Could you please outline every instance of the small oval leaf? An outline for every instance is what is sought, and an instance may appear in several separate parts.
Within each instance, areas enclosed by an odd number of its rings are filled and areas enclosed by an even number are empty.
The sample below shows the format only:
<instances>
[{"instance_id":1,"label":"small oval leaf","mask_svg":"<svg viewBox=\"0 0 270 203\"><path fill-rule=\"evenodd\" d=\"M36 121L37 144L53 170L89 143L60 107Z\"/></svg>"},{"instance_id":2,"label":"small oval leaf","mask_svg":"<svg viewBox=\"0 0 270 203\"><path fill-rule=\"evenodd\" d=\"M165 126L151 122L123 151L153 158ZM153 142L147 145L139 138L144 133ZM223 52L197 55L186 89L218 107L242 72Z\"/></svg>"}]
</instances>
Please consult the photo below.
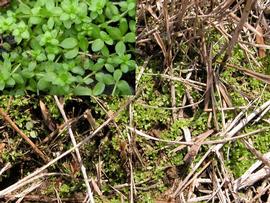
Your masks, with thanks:
<instances>
[{"instance_id":1,"label":"small oval leaf","mask_svg":"<svg viewBox=\"0 0 270 203\"><path fill-rule=\"evenodd\" d=\"M60 44L61 47L65 49L71 49L77 46L78 43L76 39L71 37L72 38L67 38L63 40Z\"/></svg>"},{"instance_id":2,"label":"small oval leaf","mask_svg":"<svg viewBox=\"0 0 270 203\"><path fill-rule=\"evenodd\" d=\"M98 95L102 94L105 88L105 84L101 82L98 82L95 86L93 90L93 95L97 96Z\"/></svg>"},{"instance_id":3,"label":"small oval leaf","mask_svg":"<svg viewBox=\"0 0 270 203\"><path fill-rule=\"evenodd\" d=\"M104 41L100 39L98 39L94 40L94 42L92 44L92 51L96 52L101 50L104 46Z\"/></svg>"},{"instance_id":4,"label":"small oval leaf","mask_svg":"<svg viewBox=\"0 0 270 203\"><path fill-rule=\"evenodd\" d=\"M120 41L116 44L115 49L116 53L121 56L125 54L124 53L126 52L126 47L123 41Z\"/></svg>"}]
</instances>

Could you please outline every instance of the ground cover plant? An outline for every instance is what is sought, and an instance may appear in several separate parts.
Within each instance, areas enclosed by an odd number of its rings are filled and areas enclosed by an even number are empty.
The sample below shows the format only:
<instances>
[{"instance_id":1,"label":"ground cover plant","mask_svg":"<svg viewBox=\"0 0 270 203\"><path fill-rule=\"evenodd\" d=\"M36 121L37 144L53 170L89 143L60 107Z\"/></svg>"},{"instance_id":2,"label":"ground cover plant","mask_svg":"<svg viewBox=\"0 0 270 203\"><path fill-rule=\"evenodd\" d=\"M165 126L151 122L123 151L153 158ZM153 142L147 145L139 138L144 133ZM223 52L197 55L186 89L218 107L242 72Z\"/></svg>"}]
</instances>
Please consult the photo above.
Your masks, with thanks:
<instances>
[{"instance_id":1,"label":"ground cover plant","mask_svg":"<svg viewBox=\"0 0 270 203\"><path fill-rule=\"evenodd\" d=\"M140 0L137 6L137 62L139 66L136 73L136 95L128 97L51 97L16 97L4 96L0 97L1 114L0 127L0 201L51 202L83 202L87 197L90 202L143 202L147 203L178 202L269 202L269 132L270 108L269 73L269 16L266 1L253 1L253 6L247 9L246 5L252 1L162 1ZM231 40L245 12L249 14L233 46ZM232 48L228 58L223 58L231 45ZM80 152L75 151L74 144ZM12 124L16 123L19 130ZM257 28L258 23L262 29Z\"/></svg>"},{"instance_id":2,"label":"ground cover plant","mask_svg":"<svg viewBox=\"0 0 270 203\"><path fill-rule=\"evenodd\" d=\"M98 95L102 94L123 95L134 94L134 81L136 64L134 60L135 30L136 30L135 19L135 0L112 1L106 0L89 0L85 1L77 0L42 0L34 1L28 0L26 1L5 1L7 3L0 6L0 82L0 88L1 94L23 94L27 93L36 94L55 94L62 95L66 94L81 95Z\"/></svg>"}]
</instances>

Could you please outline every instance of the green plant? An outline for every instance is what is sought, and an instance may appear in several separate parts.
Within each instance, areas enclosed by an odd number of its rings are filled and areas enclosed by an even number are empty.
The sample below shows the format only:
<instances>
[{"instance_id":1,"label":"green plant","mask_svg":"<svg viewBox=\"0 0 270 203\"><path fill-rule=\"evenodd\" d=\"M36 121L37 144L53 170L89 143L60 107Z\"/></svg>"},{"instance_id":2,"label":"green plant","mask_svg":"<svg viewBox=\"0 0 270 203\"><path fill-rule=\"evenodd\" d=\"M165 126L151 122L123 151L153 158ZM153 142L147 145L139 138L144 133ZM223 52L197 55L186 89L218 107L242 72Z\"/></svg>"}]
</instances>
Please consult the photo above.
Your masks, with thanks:
<instances>
[{"instance_id":1,"label":"green plant","mask_svg":"<svg viewBox=\"0 0 270 203\"><path fill-rule=\"evenodd\" d=\"M16 46L12 46L4 40L4 53L1 54L3 59L0 63L1 70L0 81L0 91L5 94L25 94L25 91L40 94L48 93L53 94L97 95L108 93L115 95L119 95L132 94L134 90L127 81L122 78L127 77L131 77L130 73L135 71L136 64L133 58L136 25L135 22L135 0L116 1L102 0L89 0L85 1L79 0L38 0L36 1L24 1L13 2L10 9L2 11L0 15L0 36L4 38L8 36L13 36L16 42Z\"/></svg>"}]
</instances>

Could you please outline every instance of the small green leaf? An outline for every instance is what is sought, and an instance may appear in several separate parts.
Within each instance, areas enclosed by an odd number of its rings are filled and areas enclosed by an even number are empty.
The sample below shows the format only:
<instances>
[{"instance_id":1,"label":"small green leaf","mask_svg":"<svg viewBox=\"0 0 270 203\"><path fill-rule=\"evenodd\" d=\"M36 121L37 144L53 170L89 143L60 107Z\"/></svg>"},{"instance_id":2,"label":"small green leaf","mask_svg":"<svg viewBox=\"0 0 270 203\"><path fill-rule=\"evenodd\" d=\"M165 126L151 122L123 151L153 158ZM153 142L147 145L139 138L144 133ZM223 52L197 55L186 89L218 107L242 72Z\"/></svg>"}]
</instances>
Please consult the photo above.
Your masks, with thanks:
<instances>
[{"instance_id":1,"label":"small green leaf","mask_svg":"<svg viewBox=\"0 0 270 203\"><path fill-rule=\"evenodd\" d=\"M135 3L132 3L128 5L128 10L129 10L128 14L130 17L134 17L136 14L136 9L134 9L135 7Z\"/></svg>"},{"instance_id":2,"label":"small green leaf","mask_svg":"<svg viewBox=\"0 0 270 203\"><path fill-rule=\"evenodd\" d=\"M107 71L113 73L114 71L114 66L111 64L105 64L105 67Z\"/></svg>"},{"instance_id":3,"label":"small green leaf","mask_svg":"<svg viewBox=\"0 0 270 203\"><path fill-rule=\"evenodd\" d=\"M54 19L51 17L50 17L47 23L48 24L48 28L51 29L54 27Z\"/></svg>"},{"instance_id":4,"label":"small green leaf","mask_svg":"<svg viewBox=\"0 0 270 203\"><path fill-rule=\"evenodd\" d=\"M97 63L92 66L90 66L90 70L94 71L98 71L102 69L104 65L103 63Z\"/></svg>"},{"instance_id":5,"label":"small green leaf","mask_svg":"<svg viewBox=\"0 0 270 203\"><path fill-rule=\"evenodd\" d=\"M122 71L118 69L116 70L115 71L113 75L115 81L119 81L122 76Z\"/></svg>"},{"instance_id":6,"label":"small green leaf","mask_svg":"<svg viewBox=\"0 0 270 203\"><path fill-rule=\"evenodd\" d=\"M60 46L64 48L65 49L71 49L77 46L78 44L77 39L70 37L72 38L67 38L63 40L60 44Z\"/></svg>"},{"instance_id":7,"label":"small green leaf","mask_svg":"<svg viewBox=\"0 0 270 203\"><path fill-rule=\"evenodd\" d=\"M30 37L30 35L27 29L26 31L25 31L21 33L21 37L24 39L29 39Z\"/></svg>"},{"instance_id":8,"label":"small green leaf","mask_svg":"<svg viewBox=\"0 0 270 203\"><path fill-rule=\"evenodd\" d=\"M73 49L65 53L65 58L70 59L71 59L77 56L78 54L78 48L74 48L76 49Z\"/></svg>"},{"instance_id":9,"label":"small green leaf","mask_svg":"<svg viewBox=\"0 0 270 203\"><path fill-rule=\"evenodd\" d=\"M94 42L92 44L92 51L96 52L101 50L104 46L104 41L100 39L98 39L94 40Z\"/></svg>"},{"instance_id":10,"label":"small green leaf","mask_svg":"<svg viewBox=\"0 0 270 203\"><path fill-rule=\"evenodd\" d=\"M111 59L110 60L110 63L116 64L120 64L124 62L123 61L120 56L116 55L112 57L107 60Z\"/></svg>"},{"instance_id":11,"label":"small green leaf","mask_svg":"<svg viewBox=\"0 0 270 203\"><path fill-rule=\"evenodd\" d=\"M129 2L128 5L128 10L133 10L135 8L136 4L133 2Z\"/></svg>"},{"instance_id":12,"label":"small green leaf","mask_svg":"<svg viewBox=\"0 0 270 203\"><path fill-rule=\"evenodd\" d=\"M116 44L115 49L116 53L121 56L125 54L124 53L126 52L126 47L123 41L120 41Z\"/></svg>"},{"instance_id":13,"label":"small green leaf","mask_svg":"<svg viewBox=\"0 0 270 203\"><path fill-rule=\"evenodd\" d=\"M87 16L87 11L88 7L86 3L80 3L79 6L80 9L78 9L80 17L81 16Z\"/></svg>"},{"instance_id":14,"label":"small green leaf","mask_svg":"<svg viewBox=\"0 0 270 203\"><path fill-rule=\"evenodd\" d=\"M73 90L73 94L76 95L89 95L87 96L92 95L92 90L91 89L86 87L79 86L77 87Z\"/></svg>"},{"instance_id":15,"label":"small green leaf","mask_svg":"<svg viewBox=\"0 0 270 203\"><path fill-rule=\"evenodd\" d=\"M122 36L122 34L119 28L115 28L115 27L108 26L106 29L106 30L109 34L112 39L115 40L121 40Z\"/></svg>"},{"instance_id":16,"label":"small green leaf","mask_svg":"<svg viewBox=\"0 0 270 203\"><path fill-rule=\"evenodd\" d=\"M109 57L110 53L109 50L105 44L104 46L101 50L102 55L106 57Z\"/></svg>"},{"instance_id":17,"label":"small green leaf","mask_svg":"<svg viewBox=\"0 0 270 203\"><path fill-rule=\"evenodd\" d=\"M37 138L37 134L38 135L36 131L30 131L30 136L33 138Z\"/></svg>"},{"instance_id":18,"label":"small green leaf","mask_svg":"<svg viewBox=\"0 0 270 203\"><path fill-rule=\"evenodd\" d=\"M105 10L105 14L107 18L112 19L112 17L119 14L118 7L114 5L110 2L106 4L108 5L107 6Z\"/></svg>"},{"instance_id":19,"label":"small green leaf","mask_svg":"<svg viewBox=\"0 0 270 203\"><path fill-rule=\"evenodd\" d=\"M5 67L1 67L0 73L2 77L4 80L8 80L8 79L10 76L10 71L7 67L3 66Z\"/></svg>"},{"instance_id":20,"label":"small green leaf","mask_svg":"<svg viewBox=\"0 0 270 203\"><path fill-rule=\"evenodd\" d=\"M110 40L111 38L110 37L106 32L102 31L100 33L100 38L104 41Z\"/></svg>"},{"instance_id":21,"label":"small green leaf","mask_svg":"<svg viewBox=\"0 0 270 203\"><path fill-rule=\"evenodd\" d=\"M85 78L87 79L83 79L83 82L87 85L91 84L94 80L91 78Z\"/></svg>"},{"instance_id":22,"label":"small green leaf","mask_svg":"<svg viewBox=\"0 0 270 203\"><path fill-rule=\"evenodd\" d=\"M121 1L119 5L120 5L121 9L122 12L127 10L128 8L128 3L125 1Z\"/></svg>"},{"instance_id":23,"label":"small green leaf","mask_svg":"<svg viewBox=\"0 0 270 203\"><path fill-rule=\"evenodd\" d=\"M90 17L93 19L96 19L98 17L98 13L94 11L90 13Z\"/></svg>"},{"instance_id":24,"label":"small green leaf","mask_svg":"<svg viewBox=\"0 0 270 203\"><path fill-rule=\"evenodd\" d=\"M36 59L38 60L36 61L45 61L46 59L46 58L45 54L42 53L38 55Z\"/></svg>"},{"instance_id":25,"label":"small green leaf","mask_svg":"<svg viewBox=\"0 0 270 203\"><path fill-rule=\"evenodd\" d=\"M65 27L65 28L70 29L72 25L72 21L68 20L67 21L63 21L63 23Z\"/></svg>"},{"instance_id":26,"label":"small green leaf","mask_svg":"<svg viewBox=\"0 0 270 203\"><path fill-rule=\"evenodd\" d=\"M111 85L115 83L113 76L109 74L104 74L103 78L103 82L107 85Z\"/></svg>"},{"instance_id":27,"label":"small green leaf","mask_svg":"<svg viewBox=\"0 0 270 203\"><path fill-rule=\"evenodd\" d=\"M42 22L42 18L40 17L33 16L29 18L29 24L31 24L36 25L41 23Z\"/></svg>"},{"instance_id":28,"label":"small green leaf","mask_svg":"<svg viewBox=\"0 0 270 203\"><path fill-rule=\"evenodd\" d=\"M20 74L16 73L15 72L12 76L13 78L16 82L16 83L20 84L24 84L24 82L23 78Z\"/></svg>"},{"instance_id":29,"label":"small green leaf","mask_svg":"<svg viewBox=\"0 0 270 203\"><path fill-rule=\"evenodd\" d=\"M121 19L121 15L117 14L119 15L115 15L112 17L112 21L116 22L120 20Z\"/></svg>"},{"instance_id":30,"label":"small green leaf","mask_svg":"<svg viewBox=\"0 0 270 203\"><path fill-rule=\"evenodd\" d=\"M132 91L129 85L126 81L122 80L121 80L117 83L117 87L120 91L122 96L123 95L131 95L132 93Z\"/></svg>"},{"instance_id":31,"label":"small green leaf","mask_svg":"<svg viewBox=\"0 0 270 203\"><path fill-rule=\"evenodd\" d=\"M53 61L55 58L55 54L48 54L47 56L49 61Z\"/></svg>"},{"instance_id":32,"label":"small green leaf","mask_svg":"<svg viewBox=\"0 0 270 203\"><path fill-rule=\"evenodd\" d=\"M98 82L95 86L93 90L93 95L97 96L98 95L102 94L105 88L105 84L101 82Z\"/></svg>"},{"instance_id":33,"label":"small green leaf","mask_svg":"<svg viewBox=\"0 0 270 203\"><path fill-rule=\"evenodd\" d=\"M89 27L91 27L91 35L94 39L98 39L100 36L100 32L101 32L100 28L96 25L94 24L90 24Z\"/></svg>"},{"instance_id":34,"label":"small green leaf","mask_svg":"<svg viewBox=\"0 0 270 203\"><path fill-rule=\"evenodd\" d=\"M134 70L137 66L136 62L134 60L130 60L126 62L126 65L130 66L129 67L129 71L130 71Z\"/></svg>"},{"instance_id":35,"label":"small green leaf","mask_svg":"<svg viewBox=\"0 0 270 203\"><path fill-rule=\"evenodd\" d=\"M135 33L131 32L127 33L124 37L124 41L126 42L133 43L137 40L136 39Z\"/></svg>"},{"instance_id":36,"label":"small green leaf","mask_svg":"<svg viewBox=\"0 0 270 203\"><path fill-rule=\"evenodd\" d=\"M111 45L113 44L113 41L107 33L103 31L100 32L100 37L106 44Z\"/></svg>"},{"instance_id":37,"label":"small green leaf","mask_svg":"<svg viewBox=\"0 0 270 203\"><path fill-rule=\"evenodd\" d=\"M136 21L132 20L129 22L129 27L131 31L131 32L135 33L136 31Z\"/></svg>"},{"instance_id":38,"label":"small green leaf","mask_svg":"<svg viewBox=\"0 0 270 203\"><path fill-rule=\"evenodd\" d=\"M32 48L35 50L41 50L42 49L40 45L39 44L38 40L35 38L33 38L30 42L31 49Z\"/></svg>"},{"instance_id":39,"label":"small green leaf","mask_svg":"<svg viewBox=\"0 0 270 203\"><path fill-rule=\"evenodd\" d=\"M83 36L83 38L82 36L79 40L79 45L80 49L81 49L86 52L88 50L88 46L89 44L87 39L85 39L87 38Z\"/></svg>"},{"instance_id":40,"label":"small green leaf","mask_svg":"<svg viewBox=\"0 0 270 203\"><path fill-rule=\"evenodd\" d=\"M105 74L103 72L99 72L95 74L95 79L100 82L103 82L103 79Z\"/></svg>"},{"instance_id":41,"label":"small green leaf","mask_svg":"<svg viewBox=\"0 0 270 203\"><path fill-rule=\"evenodd\" d=\"M31 130L34 126L33 122L29 121L25 124L25 126L27 130Z\"/></svg>"},{"instance_id":42,"label":"small green leaf","mask_svg":"<svg viewBox=\"0 0 270 203\"><path fill-rule=\"evenodd\" d=\"M62 13L60 17L61 22L62 21L66 21L69 20L69 15L66 13Z\"/></svg>"},{"instance_id":43,"label":"small green leaf","mask_svg":"<svg viewBox=\"0 0 270 203\"><path fill-rule=\"evenodd\" d=\"M37 84L37 88L40 90L44 90L48 88L49 86L50 88L50 83L46 80L43 78L39 80Z\"/></svg>"},{"instance_id":44,"label":"small green leaf","mask_svg":"<svg viewBox=\"0 0 270 203\"><path fill-rule=\"evenodd\" d=\"M121 18L123 19L120 19L120 23L119 27L122 34L123 36L128 30L128 23L126 19L125 18Z\"/></svg>"},{"instance_id":45,"label":"small green leaf","mask_svg":"<svg viewBox=\"0 0 270 203\"><path fill-rule=\"evenodd\" d=\"M55 5L55 1L53 0L47 0L46 3L46 7L48 11L51 11L54 7Z\"/></svg>"},{"instance_id":46,"label":"small green leaf","mask_svg":"<svg viewBox=\"0 0 270 203\"><path fill-rule=\"evenodd\" d=\"M5 82L2 80L0 80L0 91L4 90L5 86Z\"/></svg>"},{"instance_id":47,"label":"small green leaf","mask_svg":"<svg viewBox=\"0 0 270 203\"><path fill-rule=\"evenodd\" d=\"M62 193L69 193L70 192L70 188L67 184L63 184L62 186L61 184L60 191Z\"/></svg>"},{"instance_id":48,"label":"small green leaf","mask_svg":"<svg viewBox=\"0 0 270 203\"><path fill-rule=\"evenodd\" d=\"M120 68L121 66L121 70L123 73L127 73L129 71L129 67L125 64L121 64Z\"/></svg>"},{"instance_id":49,"label":"small green leaf","mask_svg":"<svg viewBox=\"0 0 270 203\"><path fill-rule=\"evenodd\" d=\"M83 68L79 66L76 66L71 69L72 72L80 75L84 75L85 72Z\"/></svg>"},{"instance_id":50,"label":"small green leaf","mask_svg":"<svg viewBox=\"0 0 270 203\"><path fill-rule=\"evenodd\" d=\"M114 84L114 80L113 76L109 74L105 74L101 72L99 72L95 74L95 77L97 81L104 83L107 85L111 85Z\"/></svg>"},{"instance_id":51,"label":"small green leaf","mask_svg":"<svg viewBox=\"0 0 270 203\"><path fill-rule=\"evenodd\" d=\"M16 82L15 81L13 78L9 78L6 83L7 85L11 87L15 85Z\"/></svg>"},{"instance_id":52,"label":"small green leaf","mask_svg":"<svg viewBox=\"0 0 270 203\"><path fill-rule=\"evenodd\" d=\"M31 91L33 92L36 92L37 88L37 81L32 78L31 78L28 83L28 87L27 85L26 89Z\"/></svg>"},{"instance_id":53,"label":"small green leaf","mask_svg":"<svg viewBox=\"0 0 270 203\"><path fill-rule=\"evenodd\" d=\"M29 15L31 14L31 9L28 5L24 4L20 4L18 9L16 9L24 14Z\"/></svg>"}]
</instances>

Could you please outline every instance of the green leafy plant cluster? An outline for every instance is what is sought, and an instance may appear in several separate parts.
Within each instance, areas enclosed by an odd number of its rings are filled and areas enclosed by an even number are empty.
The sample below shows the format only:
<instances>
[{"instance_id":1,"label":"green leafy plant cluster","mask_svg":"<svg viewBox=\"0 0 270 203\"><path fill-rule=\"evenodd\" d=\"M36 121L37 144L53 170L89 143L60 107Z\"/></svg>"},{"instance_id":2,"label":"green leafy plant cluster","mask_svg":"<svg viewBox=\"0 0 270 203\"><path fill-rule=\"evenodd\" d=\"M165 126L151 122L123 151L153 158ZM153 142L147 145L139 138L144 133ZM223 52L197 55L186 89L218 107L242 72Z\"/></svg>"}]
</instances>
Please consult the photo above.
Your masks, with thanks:
<instances>
[{"instance_id":1,"label":"green leafy plant cluster","mask_svg":"<svg viewBox=\"0 0 270 203\"><path fill-rule=\"evenodd\" d=\"M133 70L135 72L136 64L132 57L134 49L136 24L135 19L135 0L110 1L108 0L88 0L84 1L80 0L43 0L29 1L14 1L9 8L1 10L0 19L0 37L2 38L0 46L2 53L0 51L0 91L7 94L23 94L27 91L41 94L46 93L53 94L98 95L109 92L114 95L121 95L132 94L133 90L131 86L124 78L125 74L127 78ZM8 37L13 37L17 45L15 45L4 39Z\"/></svg>"},{"instance_id":2,"label":"green leafy plant cluster","mask_svg":"<svg viewBox=\"0 0 270 203\"><path fill-rule=\"evenodd\" d=\"M256 158L245 146L241 141L237 141L230 144L231 145L227 144L226 143L224 151L226 154L227 159L226 162L235 177L239 177L255 162ZM259 133L251 137L252 142L254 146L260 153L264 154L268 152L270 146L269 142L270 140L269 129L267 130ZM262 124L255 124L254 126L248 127L247 126L246 133L251 132L255 130L269 127L266 122Z\"/></svg>"}]
</instances>

